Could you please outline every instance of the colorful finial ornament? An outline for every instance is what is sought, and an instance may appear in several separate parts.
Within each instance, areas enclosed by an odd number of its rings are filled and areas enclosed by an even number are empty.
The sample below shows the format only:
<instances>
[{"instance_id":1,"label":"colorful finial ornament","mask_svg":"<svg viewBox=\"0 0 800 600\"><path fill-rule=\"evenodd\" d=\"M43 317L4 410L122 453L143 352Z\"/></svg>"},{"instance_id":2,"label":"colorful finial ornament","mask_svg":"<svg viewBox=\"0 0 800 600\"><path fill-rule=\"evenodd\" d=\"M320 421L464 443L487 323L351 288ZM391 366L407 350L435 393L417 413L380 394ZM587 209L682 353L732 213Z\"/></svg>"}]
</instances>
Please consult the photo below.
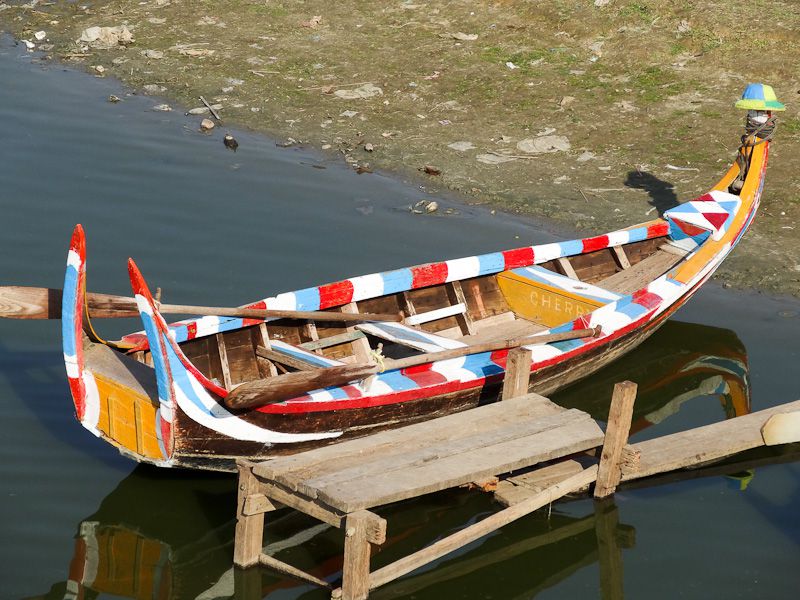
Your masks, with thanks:
<instances>
[{"instance_id":1,"label":"colorful finial ornament","mask_svg":"<svg viewBox=\"0 0 800 600\"><path fill-rule=\"evenodd\" d=\"M773 88L769 85L757 83L748 84L740 100L735 103L735 107L747 110L772 111L785 111L785 105L778 101Z\"/></svg>"}]
</instances>

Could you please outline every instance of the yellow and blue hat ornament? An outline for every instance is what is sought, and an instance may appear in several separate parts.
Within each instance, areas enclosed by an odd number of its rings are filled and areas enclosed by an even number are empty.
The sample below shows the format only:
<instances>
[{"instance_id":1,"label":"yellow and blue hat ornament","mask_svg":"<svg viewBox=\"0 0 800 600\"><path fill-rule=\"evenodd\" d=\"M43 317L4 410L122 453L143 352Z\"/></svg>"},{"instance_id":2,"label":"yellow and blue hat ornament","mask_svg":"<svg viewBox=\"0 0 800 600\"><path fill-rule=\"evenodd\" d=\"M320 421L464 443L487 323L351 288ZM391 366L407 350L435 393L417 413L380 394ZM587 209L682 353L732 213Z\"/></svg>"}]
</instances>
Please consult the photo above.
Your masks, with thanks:
<instances>
[{"instance_id":1,"label":"yellow and blue hat ornament","mask_svg":"<svg viewBox=\"0 0 800 600\"><path fill-rule=\"evenodd\" d=\"M748 85L742 95L741 99L735 103L735 107L747 110L772 111L785 111L785 105L778 101L773 88L769 85L757 83L753 83Z\"/></svg>"}]
</instances>

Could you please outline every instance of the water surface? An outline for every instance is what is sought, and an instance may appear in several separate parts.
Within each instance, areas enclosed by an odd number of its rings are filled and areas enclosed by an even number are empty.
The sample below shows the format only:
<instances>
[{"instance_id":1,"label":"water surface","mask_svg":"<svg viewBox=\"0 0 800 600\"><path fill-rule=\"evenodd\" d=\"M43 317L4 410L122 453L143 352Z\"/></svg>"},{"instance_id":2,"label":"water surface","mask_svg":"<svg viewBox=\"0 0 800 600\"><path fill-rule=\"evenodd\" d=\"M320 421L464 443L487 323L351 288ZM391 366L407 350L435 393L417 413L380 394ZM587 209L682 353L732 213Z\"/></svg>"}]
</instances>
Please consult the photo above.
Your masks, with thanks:
<instances>
[{"instance_id":1,"label":"water surface","mask_svg":"<svg viewBox=\"0 0 800 600\"><path fill-rule=\"evenodd\" d=\"M60 287L69 235L75 223L83 223L88 235L88 282L91 290L129 294L125 260L133 255L151 284L163 288L165 302L234 305L275 293L380 270L554 240L546 228L437 196L440 205L457 209L456 216L417 216L404 208L427 196L425 191L380 174L359 176L332 158L301 149L280 149L267 137L231 129L241 146L235 154L224 149L221 130L205 136L197 131L198 119L150 110L163 99L130 95L118 83L47 63L0 37L0 216L0 283ZM63 598L67 590L83 589L87 596L136 598L229 598L253 576L262 597L322 599L326 593L266 571L237 574L231 569L235 483L231 477L139 467L84 431L74 420L60 352L59 322L3 321L0 330L0 598ZM622 490L609 506L580 500L532 515L373 594L374 598L601 598L626 596L630 598L796 598L800 555L800 465L790 462L728 477L722 475L654 487ZM800 398L797 372L800 301L723 290L710 283L641 349L555 399L604 416L612 383L629 377L640 385L635 440L716 421L749 405L755 410ZM488 497L456 490L381 510L389 520L389 540L373 563L380 566L497 509ZM341 534L299 514L279 513L271 518L266 541L281 559L333 580L340 569ZM622 580L601 584L600 562L608 559L608 549L598 551L597 530L614 531L624 567ZM140 326L137 322L103 322L99 327L109 337ZM115 105L106 101L111 93L124 99Z\"/></svg>"}]
</instances>

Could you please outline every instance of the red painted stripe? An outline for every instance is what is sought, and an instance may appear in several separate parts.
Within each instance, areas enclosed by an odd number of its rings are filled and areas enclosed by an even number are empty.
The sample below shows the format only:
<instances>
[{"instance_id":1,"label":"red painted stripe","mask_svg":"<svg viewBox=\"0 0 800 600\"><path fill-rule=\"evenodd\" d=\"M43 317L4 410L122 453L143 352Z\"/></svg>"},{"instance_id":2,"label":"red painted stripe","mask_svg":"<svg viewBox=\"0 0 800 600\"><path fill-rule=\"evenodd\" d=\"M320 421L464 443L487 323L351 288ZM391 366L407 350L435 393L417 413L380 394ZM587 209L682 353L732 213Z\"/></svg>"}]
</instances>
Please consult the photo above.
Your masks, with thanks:
<instances>
[{"instance_id":1,"label":"red painted stripe","mask_svg":"<svg viewBox=\"0 0 800 600\"><path fill-rule=\"evenodd\" d=\"M632 302L649 309L655 309L663 300L660 296L645 289L643 289L636 292L632 295Z\"/></svg>"},{"instance_id":2,"label":"red painted stripe","mask_svg":"<svg viewBox=\"0 0 800 600\"><path fill-rule=\"evenodd\" d=\"M586 238L582 240L583 246L583 252L586 253L606 248L609 246L609 239L607 235L603 235L590 238Z\"/></svg>"},{"instance_id":3,"label":"red painted stripe","mask_svg":"<svg viewBox=\"0 0 800 600\"><path fill-rule=\"evenodd\" d=\"M266 301L264 300L260 300L258 301L253 303L246 306L246 308L249 308L263 310L267 308Z\"/></svg>"},{"instance_id":4,"label":"red painted stripe","mask_svg":"<svg viewBox=\"0 0 800 600\"><path fill-rule=\"evenodd\" d=\"M197 324L196 322L192 322L187 324L186 325L187 335L187 339L193 339L196 337L197 333Z\"/></svg>"},{"instance_id":5,"label":"red painted stripe","mask_svg":"<svg viewBox=\"0 0 800 600\"><path fill-rule=\"evenodd\" d=\"M411 267L412 279L412 289L416 289L443 283L447 280L448 268L445 262L433 263L414 267Z\"/></svg>"},{"instance_id":6,"label":"red painted stripe","mask_svg":"<svg viewBox=\"0 0 800 600\"><path fill-rule=\"evenodd\" d=\"M430 370L417 372L414 373L402 372L404 376L413 381L420 387L426 387L438 385L446 383L448 381L446 377L440 373Z\"/></svg>"},{"instance_id":7,"label":"red painted stripe","mask_svg":"<svg viewBox=\"0 0 800 600\"><path fill-rule=\"evenodd\" d=\"M650 238L658 237L667 235L669 232L669 224L666 222L660 222L655 224L647 226L647 237Z\"/></svg>"},{"instance_id":8,"label":"red painted stripe","mask_svg":"<svg viewBox=\"0 0 800 600\"><path fill-rule=\"evenodd\" d=\"M534 262L534 249L531 247L524 247L526 248L521 248L509 250L502 252L505 263L505 270L507 270L532 265Z\"/></svg>"},{"instance_id":9,"label":"red painted stripe","mask_svg":"<svg viewBox=\"0 0 800 600\"><path fill-rule=\"evenodd\" d=\"M354 286L350 280L344 280L339 282L324 285L319 287L320 303L320 309L346 304L352 301Z\"/></svg>"}]
</instances>

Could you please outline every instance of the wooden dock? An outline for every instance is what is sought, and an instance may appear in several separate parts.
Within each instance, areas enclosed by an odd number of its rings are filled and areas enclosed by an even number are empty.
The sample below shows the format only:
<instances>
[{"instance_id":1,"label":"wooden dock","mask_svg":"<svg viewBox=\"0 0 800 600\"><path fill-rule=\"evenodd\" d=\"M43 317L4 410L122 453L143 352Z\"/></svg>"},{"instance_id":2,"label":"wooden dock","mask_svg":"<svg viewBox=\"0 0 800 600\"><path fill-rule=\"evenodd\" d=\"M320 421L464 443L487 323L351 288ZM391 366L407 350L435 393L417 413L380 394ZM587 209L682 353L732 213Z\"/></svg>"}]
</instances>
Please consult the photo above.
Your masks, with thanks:
<instances>
[{"instance_id":1,"label":"wooden dock","mask_svg":"<svg viewBox=\"0 0 800 600\"><path fill-rule=\"evenodd\" d=\"M360 600L368 597L370 591L394 580L571 493L592 489L598 499L612 494L619 483L715 461L766 444L800 441L800 427L796 427L800 401L703 427L631 445L627 442L636 390L635 384L626 381L616 386L605 433L589 415L576 409L565 409L534 393L518 396L472 410L261 463L241 462L234 563L242 568L260 564L329 589L332 585L262 552L265 513L286 505L344 530L344 564L341 586L332 590L332 598ZM388 522L369 509L466 484L491 492L507 507L447 537L375 571L370 571L371 547L384 544Z\"/></svg>"}]
</instances>

